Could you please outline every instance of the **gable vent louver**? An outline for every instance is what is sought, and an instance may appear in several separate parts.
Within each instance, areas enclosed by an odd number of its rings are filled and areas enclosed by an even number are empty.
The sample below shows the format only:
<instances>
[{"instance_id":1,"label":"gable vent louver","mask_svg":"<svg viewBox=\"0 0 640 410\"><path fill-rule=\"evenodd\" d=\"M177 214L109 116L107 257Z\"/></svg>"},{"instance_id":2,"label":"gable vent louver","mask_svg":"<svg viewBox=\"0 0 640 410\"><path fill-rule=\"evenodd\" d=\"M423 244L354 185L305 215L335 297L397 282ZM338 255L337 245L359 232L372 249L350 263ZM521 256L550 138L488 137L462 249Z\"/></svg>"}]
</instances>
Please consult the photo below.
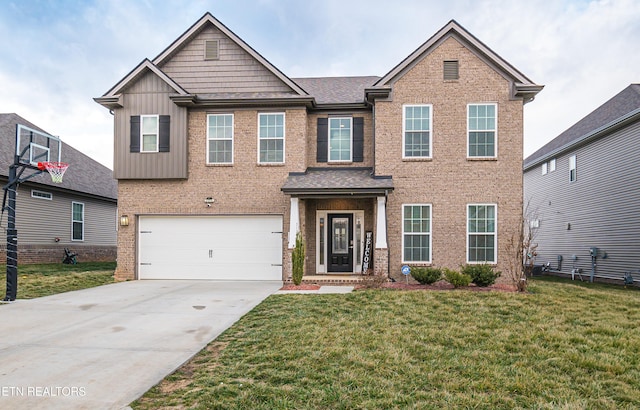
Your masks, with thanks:
<instances>
[{"instance_id":1,"label":"gable vent louver","mask_svg":"<svg viewBox=\"0 0 640 410\"><path fill-rule=\"evenodd\" d=\"M204 45L204 59L207 60L215 60L219 59L219 40L205 40Z\"/></svg>"},{"instance_id":2,"label":"gable vent louver","mask_svg":"<svg viewBox=\"0 0 640 410\"><path fill-rule=\"evenodd\" d=\"M458 80L459 78L459 70L458 61L456 60L451 60L447 61L444 61L444 80Z\"/></svg>"}]
</instances>

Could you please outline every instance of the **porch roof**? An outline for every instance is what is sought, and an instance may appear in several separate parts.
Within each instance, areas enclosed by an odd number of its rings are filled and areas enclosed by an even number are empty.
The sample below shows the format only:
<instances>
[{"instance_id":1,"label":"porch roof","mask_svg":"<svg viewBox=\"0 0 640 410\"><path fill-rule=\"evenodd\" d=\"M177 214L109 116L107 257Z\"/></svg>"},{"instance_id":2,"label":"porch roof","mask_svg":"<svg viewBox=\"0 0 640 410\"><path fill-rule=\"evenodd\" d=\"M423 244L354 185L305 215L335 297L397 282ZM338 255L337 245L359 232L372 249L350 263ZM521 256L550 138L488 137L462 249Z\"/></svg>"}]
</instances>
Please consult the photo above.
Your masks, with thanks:
<instances>
[{"instance_id":1,"label":"porch roof","mask_svg":"<svg viewBox=\"0 0 640 410\"><path fill-rule=\"evenodd\" d=\"M291 172L281 189L286 194L299 197L352 197L356 196L365 197L372 197L385 195L389 191L394 189L392 176L375 176L372 168L309 168L304 172Z\"/></svg>"}]
</instances>

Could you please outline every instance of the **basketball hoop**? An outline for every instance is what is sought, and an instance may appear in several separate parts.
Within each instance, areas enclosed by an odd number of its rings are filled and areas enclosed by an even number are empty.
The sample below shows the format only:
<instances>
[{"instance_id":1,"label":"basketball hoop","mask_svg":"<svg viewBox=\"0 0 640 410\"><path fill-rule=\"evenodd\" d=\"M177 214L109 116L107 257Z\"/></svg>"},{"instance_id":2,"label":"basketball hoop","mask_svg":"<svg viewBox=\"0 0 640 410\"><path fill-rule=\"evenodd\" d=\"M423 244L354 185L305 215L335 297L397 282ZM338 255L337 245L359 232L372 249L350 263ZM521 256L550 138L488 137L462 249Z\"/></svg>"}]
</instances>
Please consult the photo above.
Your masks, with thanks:
<instances>
[{"instance_id":1,"label":"basketball hoop","mask_svg":"<svg viewBox=\"0 0 640 410\"><path fill-rule=\"evenodd\" d=\"M38 162L37 167L41 170L45 170L45 169L49 172L51 176L52 182L57 183L62 183L63 176L69 165L68 163L58 162Z\"/></svg>"}]
</instances>

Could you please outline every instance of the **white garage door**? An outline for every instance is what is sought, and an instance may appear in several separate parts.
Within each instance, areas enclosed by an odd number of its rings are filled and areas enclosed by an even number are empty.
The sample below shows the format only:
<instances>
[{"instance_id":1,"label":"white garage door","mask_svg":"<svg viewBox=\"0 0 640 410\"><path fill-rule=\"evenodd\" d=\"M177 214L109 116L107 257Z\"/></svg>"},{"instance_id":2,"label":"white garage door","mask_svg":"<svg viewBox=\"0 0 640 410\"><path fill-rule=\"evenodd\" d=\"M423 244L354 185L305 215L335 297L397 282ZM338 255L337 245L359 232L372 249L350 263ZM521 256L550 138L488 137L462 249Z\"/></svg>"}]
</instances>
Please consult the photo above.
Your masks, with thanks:
<instances>
[{"instance_id":1,"label":"white garage door","mask_svg":"<svg viewBox=\"0 0 640 410\"><path fill-rule=\"evenodd\" d=\"M140 279L200 279L223 280L282 280L282 216L140 216L139 221L139 230L138 275Z\"/></svg>"}]
</instances>

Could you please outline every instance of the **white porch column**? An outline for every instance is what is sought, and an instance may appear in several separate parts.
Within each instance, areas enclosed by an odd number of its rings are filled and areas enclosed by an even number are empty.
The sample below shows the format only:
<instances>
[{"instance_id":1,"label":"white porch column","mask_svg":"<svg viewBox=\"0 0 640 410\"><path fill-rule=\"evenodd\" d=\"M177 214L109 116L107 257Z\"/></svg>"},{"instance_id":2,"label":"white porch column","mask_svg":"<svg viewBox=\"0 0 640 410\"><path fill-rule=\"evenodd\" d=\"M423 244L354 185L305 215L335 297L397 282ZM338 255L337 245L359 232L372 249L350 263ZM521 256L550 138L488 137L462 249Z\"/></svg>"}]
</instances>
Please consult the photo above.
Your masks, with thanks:
<instances>
[{"instance_id":1,"label":"white porch column","mask_svg":"<svg viewBox=\"0 0 640 410\"><path fill-rule=\"evenodd\" d=\"M375 249L387 249L387 232L386 209L386 196L378 196L377 199L376 231Z\"/></svg>"},{"instance_id":2,"label":"white porch column","mask_svg":"<svg viewBox=\"0 0 640 410\"><path fill-rule=\"evenodd\" d=\"M300 222L299 224L299 199L297 198L291 197L290 202L290 225L288 247L289 249L293 249L295 247L297 231L299 231Z\"/></svg>"}]
</instances>

